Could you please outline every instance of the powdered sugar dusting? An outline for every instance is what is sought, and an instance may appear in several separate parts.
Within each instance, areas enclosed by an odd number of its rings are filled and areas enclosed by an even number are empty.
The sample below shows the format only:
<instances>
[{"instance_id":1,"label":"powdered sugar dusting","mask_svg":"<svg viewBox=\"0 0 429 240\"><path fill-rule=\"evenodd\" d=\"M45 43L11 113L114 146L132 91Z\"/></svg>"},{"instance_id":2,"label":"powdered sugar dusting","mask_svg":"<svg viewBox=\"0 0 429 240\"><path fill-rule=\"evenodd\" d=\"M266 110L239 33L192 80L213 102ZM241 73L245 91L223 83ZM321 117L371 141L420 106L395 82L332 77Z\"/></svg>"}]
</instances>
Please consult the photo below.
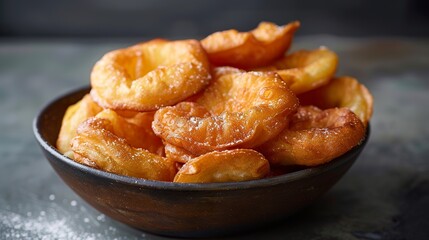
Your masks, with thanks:
<instances>
[{"instance_id":1,"label":"powdered sugar dusting","mask_svg":"<svg viewBox=\"0 0 429 240\"><path fill-rule=\"evenodd\" d=\"M18 204L18 208L5 207L0 209L0 239L25 239L45 240L58 239L77 240L83 239L87 240L96 239L114 239L118 240L125 239L145 239L147 235L145 233L132 229L128 229L124 233L123 228L129 228L122 225L89 207L78 199L59 199L60 197L53 194L50 194L42 199L37 199L30 197L29 200L34 204ZM36 204L39 207L35 208Z\"/></svg>"},{"instance_id":2,"label":"powdered sugar dusting","mask_svg":"<svg viewBox=\"0 0 429 240\"><path fill-rule=\"evenodd\" d=\"M57 219L55 220L47 221L47 219L37 218L28 217L19 215L13 212L1 211L0 217L0 221L2 225L10 229L6 230L5 234L6 238L35 239L80 239L84 238L89 239L90 236L85 234L85 235L78 234L71 229L66 223L66 218Z\"/></svg>"}]
</instances>

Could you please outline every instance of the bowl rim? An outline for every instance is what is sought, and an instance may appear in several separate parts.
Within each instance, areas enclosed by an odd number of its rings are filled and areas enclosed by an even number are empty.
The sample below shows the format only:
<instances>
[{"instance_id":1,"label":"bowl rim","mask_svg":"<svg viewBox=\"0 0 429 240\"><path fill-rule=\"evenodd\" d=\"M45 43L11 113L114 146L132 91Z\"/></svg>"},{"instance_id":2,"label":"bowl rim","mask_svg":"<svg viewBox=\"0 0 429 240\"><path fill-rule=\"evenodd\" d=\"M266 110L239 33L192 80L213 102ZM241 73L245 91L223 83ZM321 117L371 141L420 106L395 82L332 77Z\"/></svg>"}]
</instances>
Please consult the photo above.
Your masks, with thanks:
<instances>
[{"instance_id":1,"label":"bowl rim","mask_svg":"<svg viewBox=\"0 0 429 240\"><path fill-rule=\"evenodd\" d=\"M254 188L259 188L277 185L295 181L300 179L317 175L338 167L344 164L350 160L352 155L364 148L369 139L370 131L370 124L368 123L364 137L360 143L342 155L325 164L319 166L307 168L276 176L261 179L237 182L207 183L178 183L172 182L151 180L120 175L93 168L76 162L60 153L57 149L46 141L42 136L39 128L42 118L52 105L61 100L75 95L83 91L89 91L91 86L87 85L82 87L76 88L68 92L59 95L46 103L36 115L32 122L33 132L36 139L42 148L52 155L58 160L75 169L102 178L124 184L151 189L158 189L178 191L207 191L230 190L238 190Z\"/></svg>"}]
</instances>

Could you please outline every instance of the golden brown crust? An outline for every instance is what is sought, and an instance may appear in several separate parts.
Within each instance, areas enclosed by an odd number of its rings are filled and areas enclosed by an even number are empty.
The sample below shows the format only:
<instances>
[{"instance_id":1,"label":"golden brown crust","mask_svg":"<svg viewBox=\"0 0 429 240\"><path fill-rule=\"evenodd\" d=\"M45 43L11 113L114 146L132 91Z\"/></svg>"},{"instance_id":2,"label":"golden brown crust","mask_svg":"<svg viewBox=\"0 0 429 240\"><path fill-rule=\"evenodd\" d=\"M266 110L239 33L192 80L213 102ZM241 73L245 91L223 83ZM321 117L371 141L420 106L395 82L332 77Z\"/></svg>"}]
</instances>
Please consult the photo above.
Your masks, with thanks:
<instances>
[{"instance_id":1,"label":"golden brown crust","mask_svg":"<svg viewBox=\"0 0 429 240\"><path fill-rule=\"evenodd\" d=\"M95 103L92 99L88 93L80 101L73 105L69 106L63 118L61 127L57 141L56 145L58 150L63 154L71 150L70 144L72 139L77 135L76 131L78 127L78 125L87 119L94 116L103 109ZM69 157L72 155L68 155Z\"/></svg>"},{"instance_id":2,"label":"golden brown crust","mask_svg":"<svg viewBox=\"0 0 429 240\"><path fill-rule=\"evenodd\" d=\"M197 157L199 155L196 155L184 149L174 145L165 142L165 146L164 148L166 157L170 159L179 163L185 163L193 158Z\"/></svg>"},{"instance_id":3,"label":"golden brown crust","mask_svg":"<svg viewBox=\"0 0 429 240\"><path fill-rule=\"evenodd\" d=\"M94 117L87 120L80 125L78 129L78 135L72 141L72 149L75 154L76 161L110 172L127 176L135 177L153 180L166 181L172 181L176 172L174 162L141 148L134 148L123 138L119 137L112 132L114 128L109 120Z\"/></svg>"},{"instance_id":4,"label":"golden brown crust","mask_svg":"<svg viewBox=\"0 0 429 240\"><path fill-rule=\"evenodd\" d=\"M190 160L182 166L174 178L174 182L193 183L225 182L231 182L252 180L264 178L269 174L270 170L269 164L262 154L250 149L235 149L220 152L216 151L211 152Z\"/></svg>"},{"instance_id":5,"label":"golden brown crust","mask_svg":"<svg viewBox=\"0 0 429 240\"><path fill-rule=\"evenodd\" d=\"M161 139L157 136L156 136L151 127L152 122L154 117L154 112L136 112L134 113L128 112L127 117L124 117L124 112L122 116L118 114L112 110L106 109L99 113L95 116L96 118L105 119L109 121L112 128L112 132L119 137L125 139L130 146L137 148L142 148L147 150L160 156L164 154L164 146Z\"/></svg>"},{"instance_id":6,"label":"golden brown crust","mask_svg":"<svg viewBox=\"0 0 429 240\"><path fill-rule=\"evenodd\" d=\"M325 109L337 107L347 107L356 114L366 127L372 115L373 109L373 97L366 87L354 78L346 76L341 76L333 79L326 85L298 96L302 105L314 105L322 109Z\"/></svg>"},{"instance_id":7,"label":"golden brown crust","mask_svg":"<svg viewBox=\"0 0 429 240\"><path fill-rule=\"evenodd\" d=\"M269 22L261 22L257 28L249 32L239 32L235 30L230 30L214 33L200 41L207 52L211 62L218 66L231 66L244 69L264 66L269 64L276 59L282 56L290 47L295 31L300 27L300 22L296 21L283 26L278 26Z\"/></svg>"},{"instance_id":8,"label":"golden brown crust","mask_svg":"<svg viewBox=\"0 0 429 240\"><path fill-rule=\"evenodd\" d=\"M210 80L210 67L206 54L198 41L194 40L169 41L157 39L127 48L113 51L106 54L95 65L91 74L91 83L92 87L91 94L95 101L103 107L118 110L149 111L155 110L163 106L173 105L196 93L206 86Z\"/></svg>"},{"instance_id":9,"label":"golden brown crust","mask_svg":"<svg viewBox=\"0 0 429 240\"><path fill-rule=\"evenodd\" d=\"M319 87L328 83L329 81L334 75L336 71L338 63L338 56L333 52L323 47L313 50L301 50L285 56L271 65L257 69L261 71L274 71L280 75L284 81L286 81L291 90L296 94L300 94Z\"/></svg>"},{"instance_id":10,"label":"golden brown crust","mask_svg":"<svg viewBox=\"0 0 429 240\"><path fill-rule=\"evenodd\" d=\"M299 107L297 114L293 116L290 122L290 126L284 130L275 138L260 146L258 149L273 165L280 165L287 166L291 165L316 166L327 162L343 154L360 143L364 136L365 132L365 127L356 115L347 108L337 108L321 110L313 106Z\"/></svg>"},{"instance_id":11,"label":"golden brown crust","mask_svg":"<svg viewBox=\"0 0 429 240\"><path fill-rule=\"evenodd\" d=\"M156 112L154 121L152 126L156 134L169 143L184 149L194 154L199 155L215 150L222 150L232 148L251 148L259 145L278 134L286 126L288 115L294 112L298 105L298 101L296 97L287 87L277 74L273 73L251 72L246 72L231 68L223 68L216 69L215 76L211 84L195 102L182 102L173 107L165 107Z\"/></svg>"}]
</instances>

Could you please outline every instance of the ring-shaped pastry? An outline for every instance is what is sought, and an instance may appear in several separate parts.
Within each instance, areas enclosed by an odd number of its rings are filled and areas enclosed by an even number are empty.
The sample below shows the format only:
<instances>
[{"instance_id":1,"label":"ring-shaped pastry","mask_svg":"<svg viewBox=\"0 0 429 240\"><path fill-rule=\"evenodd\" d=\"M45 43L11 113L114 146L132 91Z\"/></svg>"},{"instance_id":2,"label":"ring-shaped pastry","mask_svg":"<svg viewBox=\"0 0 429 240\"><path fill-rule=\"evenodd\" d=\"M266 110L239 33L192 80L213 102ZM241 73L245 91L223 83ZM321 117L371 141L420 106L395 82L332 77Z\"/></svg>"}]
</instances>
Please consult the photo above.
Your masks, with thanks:
<instances>
[{"instance_id":1,"label":"ring-shaped pastry","mask_svg":"<svg viewBox=\"0 0 429 240\"><path fill-rule=\"evenodd\" d=\"M281 57L290 47L295 31L299 28L300 24L297 20L281 27L269 22L262 22L254 30L247 32L239 32L233 29L214 33L201 40L202 45L207 52L211 62L218 66L229 66L246 69L251 68L264 66Z\"/></svg>"},{"instance_id":2,"label":"ring-shaped pastry","mask_svg":"<svg viewBox=\"0 0 429 240\"><path fill-rule=\"evenodd\" d=\"M210 82L210 66L205 52L198 41L194 40L168 41L157 39L151 41L139 44L128 48L116 50L108 53L101 58L95 65L91 73L91 83L92 87L91 94L94 100L103 107L118 110L149 111L155 110L163 106L173 105L200 91Z\"/></svg>"}]
</instances>

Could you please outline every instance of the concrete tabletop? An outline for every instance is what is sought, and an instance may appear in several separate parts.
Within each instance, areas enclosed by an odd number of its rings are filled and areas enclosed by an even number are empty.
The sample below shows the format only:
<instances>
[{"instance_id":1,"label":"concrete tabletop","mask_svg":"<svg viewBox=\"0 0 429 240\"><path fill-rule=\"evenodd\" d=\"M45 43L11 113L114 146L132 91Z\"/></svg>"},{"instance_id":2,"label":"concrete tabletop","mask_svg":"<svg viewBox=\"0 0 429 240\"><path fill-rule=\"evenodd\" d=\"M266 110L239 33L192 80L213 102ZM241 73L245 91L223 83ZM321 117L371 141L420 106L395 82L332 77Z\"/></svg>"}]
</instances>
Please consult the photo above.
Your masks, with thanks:
<instances>
[{"instance_id":1,"label":"concrete tabletop","mask_svg":"<svg viewBox=\"0 0 429 240\"><path fill-rule=\"evenodd\" d=\"M308 36L295 39L293 49L314 48L324 45L338 53L340 60L338 75L350 75L356 77L370 89L375 101L370 140L357 162L335 187L312 205L281 223L268 228L225 239L334 239L429 239L429 39L408 39L386 38L368 39L342 38L330 36ZM113 220L89 206L61 181L44 158L32 134L32 120L43 105L53 98L80 86L88 84L90 71L96 60L109 50L130 45L137 41L123 40L40 40L0 40L0 239L167 239L128 227Z\"/></svg>"}]
</instances>

